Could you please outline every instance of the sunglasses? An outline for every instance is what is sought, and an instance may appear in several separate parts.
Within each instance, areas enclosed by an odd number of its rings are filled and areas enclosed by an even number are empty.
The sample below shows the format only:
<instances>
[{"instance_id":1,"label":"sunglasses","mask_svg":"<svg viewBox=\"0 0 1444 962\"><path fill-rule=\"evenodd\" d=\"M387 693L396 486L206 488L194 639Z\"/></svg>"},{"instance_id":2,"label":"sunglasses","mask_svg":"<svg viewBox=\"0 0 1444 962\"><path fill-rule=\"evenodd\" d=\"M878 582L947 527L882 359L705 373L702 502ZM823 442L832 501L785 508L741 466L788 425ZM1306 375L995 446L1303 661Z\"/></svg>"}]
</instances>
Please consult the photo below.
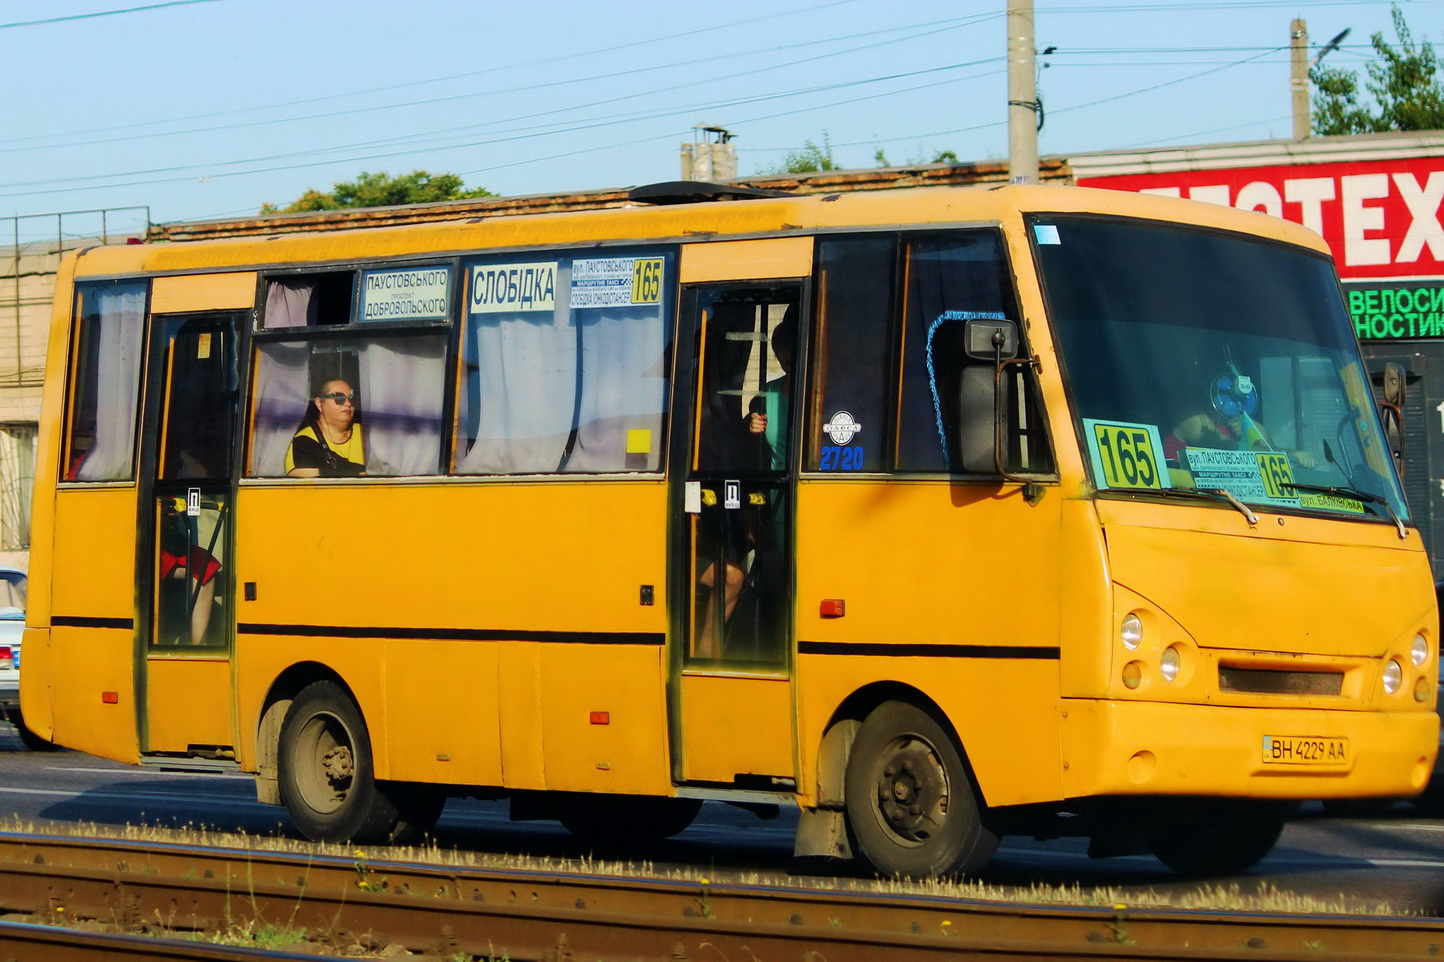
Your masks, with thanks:
<instances>
[{"instance_id":1,"label":"sunglasses","mask_svg":"<svg viewBox=\"0 0 1444 962\"><path fill-rule=\"evenodd\" d=\"M339 405L347 403L355 404L355 395L336 392L317 396L318 398L329 400Z\"/></svg>"}]
</instances>

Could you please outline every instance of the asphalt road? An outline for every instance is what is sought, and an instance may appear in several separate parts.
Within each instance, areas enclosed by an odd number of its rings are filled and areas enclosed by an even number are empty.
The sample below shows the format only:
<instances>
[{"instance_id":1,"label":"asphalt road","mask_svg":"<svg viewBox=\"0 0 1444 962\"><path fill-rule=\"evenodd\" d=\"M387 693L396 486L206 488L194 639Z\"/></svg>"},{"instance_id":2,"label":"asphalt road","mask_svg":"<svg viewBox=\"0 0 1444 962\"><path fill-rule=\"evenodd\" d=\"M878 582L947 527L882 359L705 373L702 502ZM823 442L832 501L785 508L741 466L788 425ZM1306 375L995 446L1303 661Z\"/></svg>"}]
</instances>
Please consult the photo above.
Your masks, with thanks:
<instances>
[{"instance_id":1,"label":"asphalt road","mask_svg":"<svg viewBox=\"0 0 1444 962\"><path fill-rule=\"evenodd\" d=\"M1367 817L1329 817L1317 805L1304 806L1272 854L1247 874L1203 883L1181 879L1150 856L1090 860L1082 840L1035 841L1008 836L982 881L1007 886L1073 886L1114 891L1125 901L1144 890L1182 894L1207 886L1249 893L1264 889L1303 894L1362 907L1385 903L1405 913L1444 917L1444 820L1427 818L1403 803ZM167 772L135 768L69 751L38 753L25 750L8 725L0 724L0 820L22 830L43 832L55 826L188 828L295 838L284 810L256 802L253 782L249 776ZM684 865L720 879L754 873L805 875L839 871L839 866L799 865L790 858L795 817L785 812L769 822L731 806L709 802L695 824L675 838L642 851L594 852L552 822L510 822L506 803L450 799L434 834L437 845L467 851L557 859L587 857L648 862L658 870Z\"/></svg>"}]
</instances>

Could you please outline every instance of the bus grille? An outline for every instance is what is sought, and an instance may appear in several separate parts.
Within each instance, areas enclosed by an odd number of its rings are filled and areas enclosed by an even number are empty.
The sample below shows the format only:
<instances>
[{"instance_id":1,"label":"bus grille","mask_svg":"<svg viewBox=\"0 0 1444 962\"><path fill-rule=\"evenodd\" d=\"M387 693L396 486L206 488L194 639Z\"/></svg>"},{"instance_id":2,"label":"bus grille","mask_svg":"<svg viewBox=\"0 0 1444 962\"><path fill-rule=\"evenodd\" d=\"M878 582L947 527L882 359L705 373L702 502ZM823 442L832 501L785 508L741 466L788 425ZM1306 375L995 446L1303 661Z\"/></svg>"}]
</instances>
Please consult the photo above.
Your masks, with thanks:
<instances>
[{"instance_id":1,"label":"bus grille","mask_svg":"<svg viewBox=\"0 0 1444 962\"><path fill-rule=\"evenodd\" d=\"M1338 695L1342 692L1343 673L1332 672L1253 669L1219 666L1220 691L1274 694L1307 695Z\"/></svg>"}]
</instances>

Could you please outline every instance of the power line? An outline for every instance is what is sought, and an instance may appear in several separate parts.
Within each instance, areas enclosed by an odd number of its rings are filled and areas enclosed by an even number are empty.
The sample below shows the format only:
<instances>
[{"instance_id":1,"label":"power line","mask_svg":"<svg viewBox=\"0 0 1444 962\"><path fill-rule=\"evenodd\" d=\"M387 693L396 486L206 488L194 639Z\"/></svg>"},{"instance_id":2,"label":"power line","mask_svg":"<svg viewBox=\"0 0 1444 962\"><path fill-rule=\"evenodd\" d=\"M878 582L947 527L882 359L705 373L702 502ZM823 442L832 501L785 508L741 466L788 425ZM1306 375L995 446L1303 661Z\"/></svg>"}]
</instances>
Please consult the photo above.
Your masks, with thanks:
<instances>
[{"instance_id":1,"label":"power line","mask_svg":"<svg viewBox=\"0 0 1444 962\"><path fill-rule=\"evenodd\" d=\"M374 114L379 110L401 109L467 99L593 82L678 67L691 67L708 61L737 59L735 54L725 53L712 56L579 78L555 81L378 106L367 106L316 114L260 120L234 124L23 147L2 147L0 153L30 150L65 149L163 137L236 130L260 126L323 119L360 114ZM719 83L841 56L890 44L900 43L997 18L1002 14L988 14L981 16L956 18L775 47L773 51L796 49L908 30L919 31L900 38L888 39L815 56L766 66L723 76L709 77L668 87L673 90ZM651 89L642 92L492 121L487 126L575 111L655 94ZM36 137L9 141L12 145Z\"/></svg>"},{"instance_id":2,"label":"power line","mask_svg":"<svg viewBox=\"0 0 1444 962\"><path fill-rule=\"evenodd\" d=\"M223 2L221 0L167 0L167 1L129 8L53 17L35 20L0 23L0 29L28 27L114 16L165 8L205 3Z\"/></svg>"},{"instance_id":3,"label":"power line","mask_svg":"<svg viewBox=\"0 0 1444 962\"><path fill-rule=\"evenodd\" d=\"M477 77L502 71L553 64L683 38L701 33L709 33L793 15L810 13L827 8L853 3L858 0L830 0L800 10L784 11L658 37L513 64L495 66L429 79L259 106L228 109L165 119L21 138L10 138L10 144L49 137L86 136L90 134L152 126L165 123L199 120L261 110L271 110L398 90L430 84ZM217 0L175 0L175 2L217 2ZM1001 15L992 14L979 17L957 19L988 19ZM59 146L81 146L67 143ZM585 82L587 78L580 78L577 82ZM323 114L317 117L334 116Z\"/></svg>"}]
</instances>

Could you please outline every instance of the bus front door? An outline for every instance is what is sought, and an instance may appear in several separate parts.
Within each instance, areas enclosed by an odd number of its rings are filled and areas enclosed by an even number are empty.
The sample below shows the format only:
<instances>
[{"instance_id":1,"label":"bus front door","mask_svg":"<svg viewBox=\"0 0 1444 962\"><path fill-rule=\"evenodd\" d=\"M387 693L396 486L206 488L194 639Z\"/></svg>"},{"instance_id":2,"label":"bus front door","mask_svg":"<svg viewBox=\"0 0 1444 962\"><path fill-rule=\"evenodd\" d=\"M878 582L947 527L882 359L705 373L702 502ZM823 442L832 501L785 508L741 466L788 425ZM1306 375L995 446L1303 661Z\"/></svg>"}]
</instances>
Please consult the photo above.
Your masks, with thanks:
<instances>
[{"instance_id":1,"label":"bus front door","mask_svg":"<svg viewBox=\"0 0 1444 962\"><path fill-rule=\"evenodd\" d=\"M157 315L153 322L146 409L148 450L143 450L142 535L137 577L140 614L138 677L142 752L152 754L183 754L226 759L233 756L234 736L231 660L234 631L232 579L234 472L240 395L237 339L246 314L210 312L202 314Z\"/></svg>"},{"instance_id":2,"label":"bus front door","mask_svg":"<svg viewBox=\"0 0 1444 962\"><path fill-rule=\"evenodd\" d=\"M674 598L683 599L672 662L676 671L672 715L674 774L679 782L739 789L781 790L795 783L790 649L793 572L791 544L794 395L792 364L797 352L800 284L690 287L684 309L693 320L696 381L693 405L681 429L689 442L673 449L688 452L687 463L673 468L674 542Z\"/></svg>"}]
</instances>

